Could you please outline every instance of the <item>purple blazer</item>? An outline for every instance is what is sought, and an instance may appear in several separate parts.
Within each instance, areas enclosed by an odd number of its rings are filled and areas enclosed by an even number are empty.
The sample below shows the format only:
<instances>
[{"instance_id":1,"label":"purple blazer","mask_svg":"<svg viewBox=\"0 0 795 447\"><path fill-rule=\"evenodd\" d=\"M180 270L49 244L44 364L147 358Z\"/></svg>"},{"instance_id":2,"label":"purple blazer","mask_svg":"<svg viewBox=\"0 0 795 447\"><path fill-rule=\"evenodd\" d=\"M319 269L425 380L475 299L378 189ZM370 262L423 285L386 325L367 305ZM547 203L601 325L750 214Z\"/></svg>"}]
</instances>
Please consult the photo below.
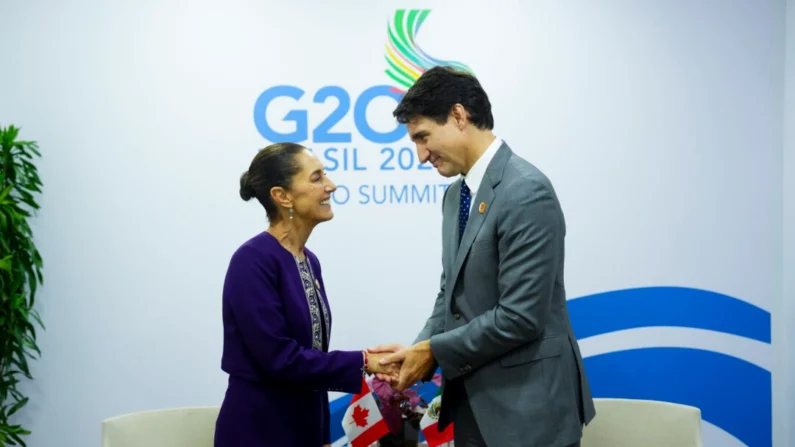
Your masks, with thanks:
<instances>
[{"instance_id":1,"label":"purple blazer","mask_svg":"<svg viewBox=\"0 0 795 447\"><path fill-rule=\"evenodd\" d=\"M244 243L232 256L224 282L222 308L224 342L221 367L229 376L228 385L216 425L215 447L301 446L318 447L330 442L328 391L360 393L363 380L363 357L361 351L327 351L331 324L330 311L318 259L310 250L305 249L309 264L302 272L313 276L302 279L300 266L295 257L266 231ZM319 286L320 301L312 305L303 284Z\"/></svg>"}]
</instances>

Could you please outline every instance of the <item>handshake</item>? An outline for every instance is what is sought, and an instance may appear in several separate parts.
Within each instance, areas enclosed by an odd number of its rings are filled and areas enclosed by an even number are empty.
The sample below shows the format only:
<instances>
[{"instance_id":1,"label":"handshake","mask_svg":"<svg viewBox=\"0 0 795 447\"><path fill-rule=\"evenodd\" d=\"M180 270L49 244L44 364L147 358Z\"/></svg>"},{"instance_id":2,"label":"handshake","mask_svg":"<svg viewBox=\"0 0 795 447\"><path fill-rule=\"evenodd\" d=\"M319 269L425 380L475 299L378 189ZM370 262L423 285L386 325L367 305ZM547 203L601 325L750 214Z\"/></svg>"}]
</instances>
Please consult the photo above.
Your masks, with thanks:
<instances>
[{"instance_id":1,"label":"handshake","mask_svg":"<svg viewBox=\"0 0 795 447\"><path fill-rule=\"evenodd\" d=\"M375 374L378 379L388 383L397 391L403 391L427 376L435 369L436 363L432 354L429 339L408 347L396 343L381 345L368 349L368 369L371 374Z\"/></svg>"}]
</instances>

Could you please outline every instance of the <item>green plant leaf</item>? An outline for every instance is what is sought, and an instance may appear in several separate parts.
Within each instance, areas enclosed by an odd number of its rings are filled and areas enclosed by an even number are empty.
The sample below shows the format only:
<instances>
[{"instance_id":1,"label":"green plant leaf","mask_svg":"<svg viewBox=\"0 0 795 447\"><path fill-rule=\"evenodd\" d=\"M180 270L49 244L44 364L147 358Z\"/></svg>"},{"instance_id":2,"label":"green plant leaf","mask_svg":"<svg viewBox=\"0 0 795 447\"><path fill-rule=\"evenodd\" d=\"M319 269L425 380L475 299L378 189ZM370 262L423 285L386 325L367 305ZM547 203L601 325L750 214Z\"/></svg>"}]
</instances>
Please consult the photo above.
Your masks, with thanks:
<instances>
[{"instance_id":1,"label":"green plant leaf","mask_svg":"<svg viewBox=\"0 0 795 447\"><path fill-rule=\"evenodd\" d=\"M3 189L0 193L0 202L5 203L11 203L11 201L7 201L6 199L14 188L14 184L10 185L9 185Z\"/></svg>"},{"instance_id":2,"label":"green plant leaf","mask_svg":"<svg viewBox=\"0 0 795 447\"><path fill-rule=\"evenodd\" d=\"M17 402L12 406L11 407L6 414L9 416L11 416L28 403L29 399L30 398L26 397Z\"/></svg>"},{"instance_id":3,"label":"green plant leaf","mask_svg":"<svg viewBox=\"0 0 795 447\"><path fill-rule=\"evenodd\" d=\"M37 249L30 221L40 208L37 196L42 190L42 184L34 160L41 155L36 141L19 140L20 128L12 125L5 127L0 126L0 446L13 445L25 445L23 438L31 432L20 425L12 425L8 418L19 412L30 401L18 388L22 376L32 380L29 361L38 358L41 353L36 341L37 336L36 325L44 329L40 316L33 307L38 286L43 283L43 261Z\"/></svg>"}]
</instances>

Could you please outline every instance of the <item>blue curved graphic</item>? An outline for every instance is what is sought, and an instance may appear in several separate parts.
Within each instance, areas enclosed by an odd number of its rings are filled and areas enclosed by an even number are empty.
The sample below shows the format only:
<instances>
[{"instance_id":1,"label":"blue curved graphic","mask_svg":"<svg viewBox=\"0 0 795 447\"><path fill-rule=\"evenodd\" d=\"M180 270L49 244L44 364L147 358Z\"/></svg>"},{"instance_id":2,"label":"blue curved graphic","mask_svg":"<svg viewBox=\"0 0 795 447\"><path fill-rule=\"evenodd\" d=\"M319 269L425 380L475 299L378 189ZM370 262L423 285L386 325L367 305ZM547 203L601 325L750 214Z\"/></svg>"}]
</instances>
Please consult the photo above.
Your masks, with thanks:
<instances>
[{"instance_id":1,"label":"blue curved graphic","mask_svg":"<svg viewBox=\"0 0 795 447\"><path fill-rule=\"evenodd\" d=\"M626 329L656 326L669 326L695 328L722 332L748 338L766 343L771 343L771 317L768 312L747 302L725 295L710 291L683 287L648 287L611 291L572 299L567 302L574 330L578 339Z\"/></svg>"},{"instance_id":2,"label":"blue curved graphic","mask_svg":"<svg viewBox=\"0 0 795 447\"><path fill-rule=\"evenodd\" d=\"M604 397L657 400L694 406L701 409L703 419L730 434L749 447L772 447L772 372L744 360L721 353L684 347L649 347L611 352L584 358L585 367L594 397ZM681 327L716 331L771 344L771 314L765 310L734 297L706 290L681 287L645 287L599 293L569 300L568 307L576 337L581 339L628 329L648 327ZM345 437L340 425L351 396L346 396L332 402L332 440ZM429 385L424 391L430 399L437 390Z\"/></svg>"}]
</instances>

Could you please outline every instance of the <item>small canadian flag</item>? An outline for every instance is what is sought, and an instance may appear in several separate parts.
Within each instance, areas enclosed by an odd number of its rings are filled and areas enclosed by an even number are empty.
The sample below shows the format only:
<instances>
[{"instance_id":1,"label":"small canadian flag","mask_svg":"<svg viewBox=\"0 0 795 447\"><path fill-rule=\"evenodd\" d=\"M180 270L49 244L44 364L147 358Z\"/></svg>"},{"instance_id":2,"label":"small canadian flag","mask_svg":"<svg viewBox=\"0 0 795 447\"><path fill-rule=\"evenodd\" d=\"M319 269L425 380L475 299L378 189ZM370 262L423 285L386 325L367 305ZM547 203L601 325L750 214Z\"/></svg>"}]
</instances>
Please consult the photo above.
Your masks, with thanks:
<instances>
[{"instance_id":1,"label":"small canadian flag","mask_svg":"<svg viewBox=\"0 0 795 447\"><path fill-rule=\"evenodd\" d=\"M363 377L362 393L353 396L352 400L345 413L342 422L343 429L349 442L352 447L367 447L373 444L389 432L389 429L384 420L376 402L367 383Z\"/></svg>"}]
</instances>

